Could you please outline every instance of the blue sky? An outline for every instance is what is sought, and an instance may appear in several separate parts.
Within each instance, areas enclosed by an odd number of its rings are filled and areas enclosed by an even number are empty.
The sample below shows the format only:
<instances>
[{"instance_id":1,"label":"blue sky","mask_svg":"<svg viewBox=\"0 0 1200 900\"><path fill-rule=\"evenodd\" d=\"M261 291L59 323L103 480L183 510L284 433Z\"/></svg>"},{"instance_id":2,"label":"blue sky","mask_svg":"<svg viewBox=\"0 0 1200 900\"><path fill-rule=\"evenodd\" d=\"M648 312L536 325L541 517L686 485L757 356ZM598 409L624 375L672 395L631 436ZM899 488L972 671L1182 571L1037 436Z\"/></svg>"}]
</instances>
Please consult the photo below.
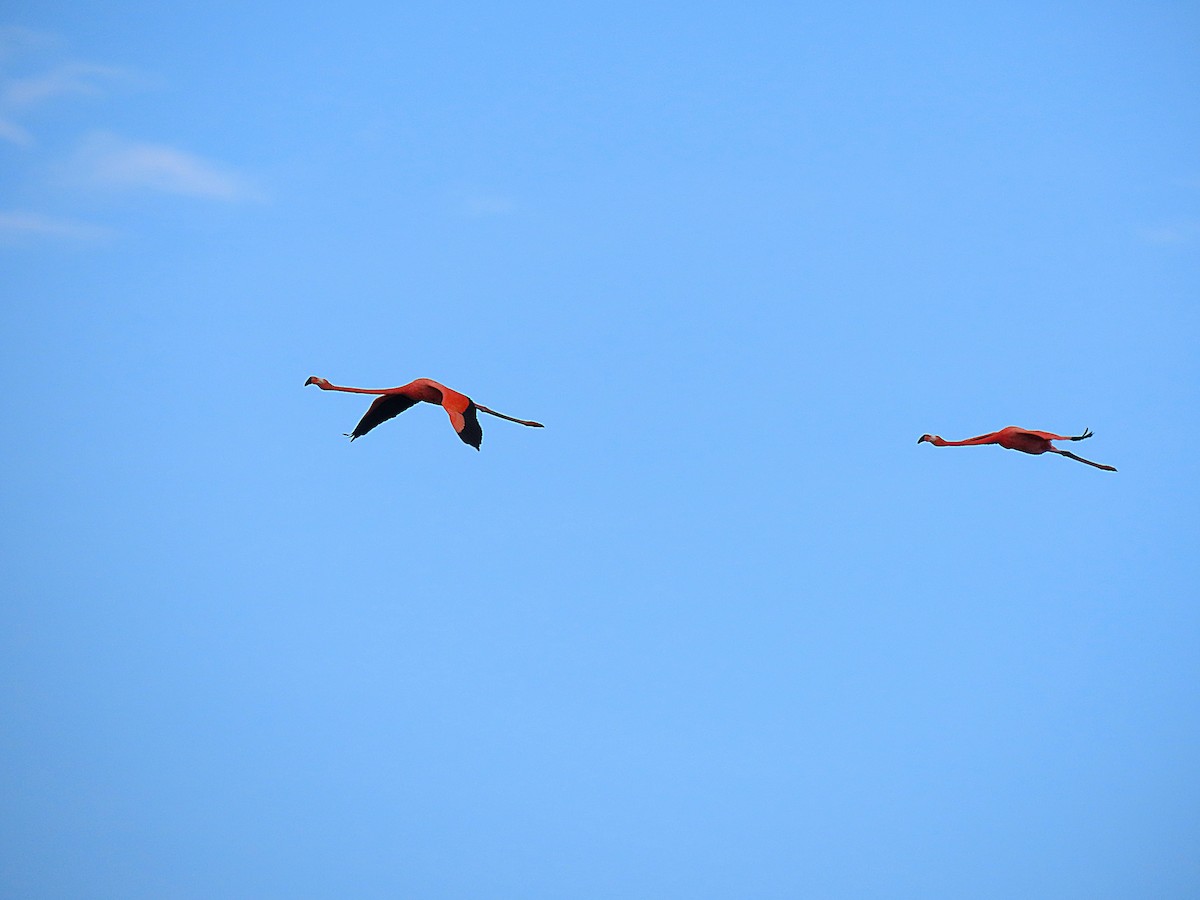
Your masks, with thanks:
<instances>
[{"instance_id":1,"label":"blue sky","mask_svg":"<svg viewBox=\"0 0 1200 900\"><path fill-rule=\"evenodd\" d=\"M5 363L2 519L6 597L0 605L0 894L27 897L1194 897L1200 889L1200 620L1196 584L1200 246L1200 13L1188 4L674 4L343 5L318 11L280 4L15 3L0 26L0 341ZM500 411L545 422L542 432L490 419L480 454L458 442L441 411L422 405L349 446L367 399L301 387L309 374L373 388L431 376ZM962 439L1009 425L1096 436L1073 450L1121 470L1114 476L1056 457L915 444L922 432Z\"/></svg>"}]
</instances>

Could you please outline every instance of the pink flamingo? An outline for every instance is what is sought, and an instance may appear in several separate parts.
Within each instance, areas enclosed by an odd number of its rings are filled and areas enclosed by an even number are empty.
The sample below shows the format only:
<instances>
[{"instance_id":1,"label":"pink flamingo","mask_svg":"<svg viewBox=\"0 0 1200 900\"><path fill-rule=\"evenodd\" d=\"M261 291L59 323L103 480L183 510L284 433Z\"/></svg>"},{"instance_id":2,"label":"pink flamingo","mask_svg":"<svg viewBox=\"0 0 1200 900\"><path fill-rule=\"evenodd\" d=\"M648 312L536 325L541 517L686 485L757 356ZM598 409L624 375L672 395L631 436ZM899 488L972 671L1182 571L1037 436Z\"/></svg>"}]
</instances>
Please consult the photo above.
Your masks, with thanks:
<instances>
[{"instance_id":1,"label":"pink flamingo","mask_svg":"<svg viewBox=\"0 0 1200 900\"><path fill-rule=\"evenodd\" d=\"M325 379L313 376L307 379L305 385L314 384L323 390L329 390L379 395L349 436L353 440L363 436L378 425L398 415L419 402L427 402L441 405L448 413L452 426L463 442L479 450L482 439L482 430L477 417L477 410L497 417L531 427L545 427L539 423L510 417L473 402L469 397L429 379L420 378L400 387L384 389L366 389L333 385Z\"/></svg>"},{"instance_id":2,"label":"pink flamingo","mask_svg":"<svg viewBox=\"0 0 1200 900\"><path fill-rule=\"evenodd\" d=\"M1086 428L1081 436L1065 436L1039 431L1031 431L1010 426L998 431L961 441L947 441L936 435L924 434L918 439L918 443L929 442L937 446L959 446L997 444L1007 449L1038 455L1048 452L1055 453L1106 471L1118 471L1114 467L1093 462L1066 451L1054 447L1050 441L1079 441L1092 437L1092 432Z\"/></svg>"}]
</instances>

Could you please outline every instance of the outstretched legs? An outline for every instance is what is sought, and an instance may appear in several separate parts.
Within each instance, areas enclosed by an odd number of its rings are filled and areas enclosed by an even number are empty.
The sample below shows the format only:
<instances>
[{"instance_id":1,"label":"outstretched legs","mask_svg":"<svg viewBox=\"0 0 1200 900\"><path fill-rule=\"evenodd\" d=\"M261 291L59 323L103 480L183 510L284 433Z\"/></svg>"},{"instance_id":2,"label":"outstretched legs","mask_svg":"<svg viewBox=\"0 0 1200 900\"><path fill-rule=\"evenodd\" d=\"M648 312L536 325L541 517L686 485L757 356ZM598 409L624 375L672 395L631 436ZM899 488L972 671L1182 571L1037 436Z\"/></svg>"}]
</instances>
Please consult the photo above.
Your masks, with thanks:
<instances>
[{"instance_id":1,"label":"outstretched legs","mask_svg":"<svg viewBox=\"0 0 1200 900\"><path fill-rule=\"evenodd\" d=\"M488 414L513 422L527 426L540 428L545 427L541 424L534 421L518 419L495 411L480 404L474 403L477 409Z\"/></svg>"},{"instance_id":2,"label":"outstretched legs","mask_svg":"<svg viewBox=\"0 0 1200 900\"><path fill-rule=\"evenodd\" d=\"M1116 472L1117 468L1107 465L1101 464L1087 460L1068 451L1062 450L1052 447L1050 451L1103 470ZM1080 440L1084 437L1090 436L1090 434L1086 434L1078 438L1070 438L1073 440Z\"/></svg>"}]
</instances>

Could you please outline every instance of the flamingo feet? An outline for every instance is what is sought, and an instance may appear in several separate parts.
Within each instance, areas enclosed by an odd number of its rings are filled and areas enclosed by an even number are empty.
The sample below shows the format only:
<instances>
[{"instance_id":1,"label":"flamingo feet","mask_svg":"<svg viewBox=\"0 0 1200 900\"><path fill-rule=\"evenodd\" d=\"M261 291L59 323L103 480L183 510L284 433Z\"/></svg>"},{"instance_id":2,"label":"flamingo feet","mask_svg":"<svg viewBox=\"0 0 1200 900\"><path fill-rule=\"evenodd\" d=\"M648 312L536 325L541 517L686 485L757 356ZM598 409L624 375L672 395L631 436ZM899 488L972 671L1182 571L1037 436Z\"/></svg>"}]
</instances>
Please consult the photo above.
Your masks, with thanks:
<instances>
[{"instance_id":1,"label":"flamingo feet","mask_svg":"<svg viewBox=\"0 0 1200 900\"><path fill-rule=\"evenodd\" d=\"M1093 432L1086 427L1084 433L1079 436L1071 437L1070 440L1074 441L1078 441L1083 440L1089 438L1093 436Z\"/></svg>"}]
</instances>

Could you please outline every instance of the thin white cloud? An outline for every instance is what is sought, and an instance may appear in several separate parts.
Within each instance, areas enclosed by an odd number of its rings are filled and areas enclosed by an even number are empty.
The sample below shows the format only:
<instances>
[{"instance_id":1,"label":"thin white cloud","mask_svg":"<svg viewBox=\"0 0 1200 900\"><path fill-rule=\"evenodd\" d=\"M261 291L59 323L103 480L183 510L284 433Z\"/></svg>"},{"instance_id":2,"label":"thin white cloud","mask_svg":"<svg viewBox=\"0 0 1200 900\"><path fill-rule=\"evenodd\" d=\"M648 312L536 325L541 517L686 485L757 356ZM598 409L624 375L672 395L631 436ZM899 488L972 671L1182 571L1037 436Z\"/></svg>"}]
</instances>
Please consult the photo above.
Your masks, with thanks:
<instances>
[{"instance_id":1,"label":"thin white cloud","mask_svg":"<svg viewBox=\"0 0 1200 900\"><path fill-rule=\"evenodd\" d=\"M20 26L4 25L0 27L0 62L19 56L22 52L44 50L60 43L59 39L48 33Z\"/></svg>"},{"instance_id":2,"label":"thin white cloud","mask_svg":"<svg viewBox=\"0 0 1200 900\"><path fill-rule=\"evenodd\" d=\"M1144 242L1160 245L1189 245L1200 242L1200 217L1193 215L1183 214L1163 217L1157 221L1145 223L1136 228L1137 236ZM1200 190L1200 177L1193 173L1188 175L1171 179L1170 184L1172 188L1186 192ZM1186 194L1181 199L1186 205L1194 205L1194 198Z\"/></svg>"},{"instance_id":3,"label":"thin white cloud","mask_svg":"<svg viewBox=\"0 0 1200 900\"><path fill-rule=\"evenodd\" d=\"M118 67L62 58L60 42L51 35L19 27L0 27L0 140L23 146L35 144L34 134L21 122L21 117L40 106L63 97L94 97L103 95L108 85L119 80L135 80L131 72Z\"/></svg>"},{"instance_id":4,"label":"thin white cloud","mask_svg":"<svg viewBox=\"0 0 1200 900\"><path fill-rule=\"evenodd\" d=\"M1169 221L1165 221L1140 228L1139 235L1143 241L1154 244L1163 245L1178 245L1191 244L1200 239L1200 219L1181 217Z\"/></svg>"},{"instance_id":5,"label":"thin white cloud","mask_svg":"<svg viewBox=\"0 0 1200 900\"><path fill-rule=\"evenodd\" d=\"M76 220L52 217L36 213L13 211L0 211L0 236L11 237L30 236L56 238L84 241L92 241L112 237L112 231L104 227Z\"/></svg>"},{"instance_id":6,"label":"thin white cloud","mask_svg":"<svg viewBox=\"0 0 1200 900\"><path fill-rule=\"evenodd\" d=\"M36 74L17 78L5 78L0 96L0 106L9 110L28 109L55 98L73 95L94 96L102 94L102 82L125 76L126 72L115 67L79 62L70 62Z\"/></svg>"},{"instance_id":7,"label":"thin white cloud","mask_svg":"<svg viewBox=\"0 0 1200 900\"><path fill-rule=\"evenodd\" d=\"M517 211L517 205L511 196L495 192L466 189L460 189L453 192L452 207L457 214L469 218L486 218L509 215Z\"/></svg>"},{"instance_id":8,"label":"thin white cloud","mask_svg":"<svg viewBox=\"0 0 1200 900\"><path fill-rule=\"evenodd\" d=\"M105 191L119 195L156 194L229 202L257 199L262 194L248 178L224 164L177 147L170 141L137 142L105 130L87 130L78 116L84 113L91 117L104 112L97 98L115 101L132 87L154 86L154 79L131 69L74 58L61 36L18 27L0 25L0 149L7 145L23 149L11 159L26 170L16 175L29 197L54 198L55 208L69 215L71 207L63 207L63 197L84 200L83 192ZM0 241L25 244L35 239L84 241L112 237L113 231L84 221L29 211L0 210ZM95 209L93 194L81 208ZM54 127L43 134L41 125L52 122ZM88 101L86 112L79 101Z\"/></svg>"},{"instance_id":9,"label":"thin white cloud","mask_svg":"<svg viewBox=\"0 0 1200 900\"><path fill-rule=\"evenodd\" d=\"M258 198L260 193L246 178L219 164L165 144L135 142L107 132L93 134L86 138L67 166L68 178L91 187L115 190L147 190L230 202Z\"/></svg>"},{"instance_id":10,"label":"thin white cloud","mask_svg":"<svg viewBox=\"0 0 1200 900\"><path fill-rule=\"evenodd\" d=\"M0 140L4 140L20 146L30 146L33 142L32 135L24 128L16 123L4 117L0 117Z\"/></svg>"}]
</instances>

